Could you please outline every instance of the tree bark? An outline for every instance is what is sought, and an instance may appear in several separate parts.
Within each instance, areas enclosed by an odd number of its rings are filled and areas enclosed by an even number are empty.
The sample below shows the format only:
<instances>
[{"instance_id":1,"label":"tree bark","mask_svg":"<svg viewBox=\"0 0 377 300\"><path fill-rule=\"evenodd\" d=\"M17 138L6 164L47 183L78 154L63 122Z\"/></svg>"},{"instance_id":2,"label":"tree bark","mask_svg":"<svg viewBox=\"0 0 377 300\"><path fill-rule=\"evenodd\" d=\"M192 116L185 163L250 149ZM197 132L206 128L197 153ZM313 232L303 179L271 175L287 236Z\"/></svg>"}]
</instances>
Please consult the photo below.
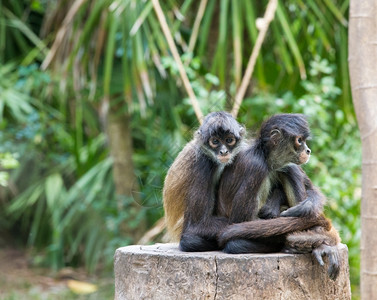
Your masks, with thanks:
<instances>
[{"instance_id":1,"label":"tree bark","mask_svg":"<svg viewBox=\"0 0 377 300\"><path fill-rule=\"evenodd\" d=\"M267 254L250 254L234 255L216 251L208 252L180 252L177 244L157 244L148 246L135 245L117 249L114 256L115 296L116 300L162 299L166 300L185 299L225 299L229 300L248 299L289 300L327 300L332 299L351 300L347 248L344 244L338 245L341 268L338 278L334 281L329 279L327 271L328 265L320 266L311 255L275 253Z\"/></svg>"},{"instance_id":2,"label":"tree bark","mask_svg":"<svg viewBox=\"0 0 377 300\"><path fill-rule=\"evenodd\" d=\"M349 44L349 63L352 93L355 110L358 121L362 143L362 191L361 214L361 284L360 286L362 299L377 299L377 235L375 232L377 225L377 108L377 4L375 0L351 0L350 5Z\"/></svg>"},{"instance_id":3,"label":"tree bark","mask_svg":"<svg viewBox=\"0 0 377 300\"><path fill-rule=\"evenodd\" d=\"M134 172L134 167L132 159L133 149L132 138L130 124L130 116L121 112L121 109L117 110L113 108L109 108L107 116L107 129L108 141L111 155L113 159L113 174L117 198L117 202L118 210L127 210L131 218L135 218L142 208L139 197L139 184ZM130 228L129 223L127 224L123 223L120 228L121 232L136 241L142 236L146 229L146 222L145 218L140 218L136 228Z\"/></svg>"}]
</instances>

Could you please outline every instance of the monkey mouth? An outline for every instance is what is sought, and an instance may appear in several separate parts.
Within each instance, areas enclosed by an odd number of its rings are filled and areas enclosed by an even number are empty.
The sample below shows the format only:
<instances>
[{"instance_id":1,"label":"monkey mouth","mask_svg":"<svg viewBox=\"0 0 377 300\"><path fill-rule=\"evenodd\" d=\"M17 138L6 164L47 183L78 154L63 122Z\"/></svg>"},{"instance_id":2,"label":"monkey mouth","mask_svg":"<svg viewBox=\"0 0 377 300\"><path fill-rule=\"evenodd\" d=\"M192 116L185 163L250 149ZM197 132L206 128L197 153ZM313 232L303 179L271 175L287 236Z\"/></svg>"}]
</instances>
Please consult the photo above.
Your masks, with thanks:
<instances>
[{"instance_id":1,"label":"monkey mouth","mask_svg":"<svg viewBox=\"0 0 377 300\"><path fill-rule=\"evenodd\" d=\"M299 159L299 164L304 164L308 163L310 159L310 155L301 155Z\"/></svg>"},{"instance_id":2,"label":"monkey mouth","mask_svg":"<svg viewBox=\"0 0 377 300\"><path fill-rule=\"evenodd\" d=\"M218 155L217 157L220 162L224 164L228 163L231 157L230 155L222 156L223 155Z\"/></svg>"}]
</instances>

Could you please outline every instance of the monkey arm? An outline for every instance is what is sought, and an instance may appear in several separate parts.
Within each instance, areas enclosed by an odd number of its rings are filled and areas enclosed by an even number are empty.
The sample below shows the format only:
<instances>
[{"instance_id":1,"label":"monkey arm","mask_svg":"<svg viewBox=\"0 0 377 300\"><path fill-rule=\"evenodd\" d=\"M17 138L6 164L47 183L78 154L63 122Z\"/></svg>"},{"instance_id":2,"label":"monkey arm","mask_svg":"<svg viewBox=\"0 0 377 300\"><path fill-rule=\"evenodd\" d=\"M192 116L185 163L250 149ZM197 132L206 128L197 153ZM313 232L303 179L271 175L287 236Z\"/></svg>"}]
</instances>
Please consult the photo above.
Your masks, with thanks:
<instances>
[{"instance_id":1,"label":"monkey arm","mask_svg":"<svg viewBox=\"0 0 377 300\"><path fill-rule=\"evenodd\" d=\"M321 193L319 189L314 186L309 178L303 170L297 165L289 166L289 170L283 175L285 176L284 183L285 186L284 189L288 195L290 190L293 190L295 195L294 200L288 201L291 207L280 214L280 216L285 217L303 217L307 216L316 217L323 213L323 207L326 200L325 196Z\"/></svg>"},{"instance_id":2,"label":"monkey arm","mask_svg":"<svg viewBox=\"0 0 377 300\"><path fill-rule=\"evenodd\" d=\"M281 217L300 217L311 216L315 217L323 213L323 207L325 202L325 198L323 194L319 190L313 186L311 189L307 190L307 197L305 200L281 213Z\"/></svg>"},{"instance_id":3,"label":"monkey arm","mask_svg":"<svg viewBox=\"0 0 377 300\"><path fill-rule=\"evenodd\" d=\"M253 239L268 238L298 231L305 230L317 225L327 228L330 228L331 222L322 215L317 218L305 217L298 218L294 217L277 218L266 220L258 220L233 224L227 226L220 234L218 238L220 246L226 244L229 240L238 239Z\"/></svg>"},{"instance_id":4,"label":"monkey arm","mask_svg":"<svg viewBox=\"0 0 377 300\"><path fill-rule=\"evenodd\" d=\"M281 207L287 203L287 198L285 194L281 185L279 184L277 187L273 188L270 196L268 197L266 202L264 206L260 209L258 213L258 217L262 219L270 219L274 218L279 217L281 211Z\"/></svg>"}]
</instances>

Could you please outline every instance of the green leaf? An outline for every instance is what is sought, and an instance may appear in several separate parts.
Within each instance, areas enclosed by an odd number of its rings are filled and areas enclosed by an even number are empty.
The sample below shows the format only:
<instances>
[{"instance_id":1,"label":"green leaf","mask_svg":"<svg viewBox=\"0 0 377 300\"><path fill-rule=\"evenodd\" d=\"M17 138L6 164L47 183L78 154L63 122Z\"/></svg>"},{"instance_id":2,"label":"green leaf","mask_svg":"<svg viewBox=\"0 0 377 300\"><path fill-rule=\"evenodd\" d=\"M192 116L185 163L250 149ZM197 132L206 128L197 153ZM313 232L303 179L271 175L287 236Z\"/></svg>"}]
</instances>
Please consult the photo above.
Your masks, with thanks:
<instances>
[{"instance_id":1,"label":"green leaf","mask_svg":"<svg viewBox=\"0 0 377 300\"><path fill-rule=\"evenodd\" d=\"M60 196L62 192L63 187L64 189L63 180L60 174L56 173L51 175L46 179L45 185L45 189L47 205L50 210L53 210L57 208L55 208L58 204Z\"/></svg>"},{"instance_id":2,"label":"green leaf","mask_svg":"<svg viewBox=\"0 0 377 300\"><path fill-rule=\"evenodd\" d=\"M333 2L333 0L324 0L328 8L334 15L339 21L343 26L348 26L348 23L346 19L343 15L341 11L337 8Z\"/></svg>"},{"instance_id":3,"label":"green leaf","mask_svg":"<svg viewBox=\"0 0 377 300\"><path fill-rule=\"evenodd\" d=\"M285 14L281 3L279 2L276 13L278 19L282 27L283 32L285 37L287 38L287 42L292 52L300 71L301 78L304 79L306 78L306 73L304 61L300 52L298 45L289 25L288 20Z\"/></svg>"},{"instance_id":4,"label":"green leaf","mask_svg":"<svg viewBox=\"0 0 377 300\"><path fill-rule=\"evenodd\" d=\"M104 76L104 95L108 97L110 96L110 89L112 74L114 57L115 53L115 46L116 40L115 36L118 28L118 20L111 12L108 17L109 33L105 55Z\"/></svg>"},{"instance_id":5,"label":"green leaf","mask_svg":"<svg viewBox=\"0 0 377 300\"><path fill-rule=\"evenodd\" d=\"M242 48L243 28L242 18L240 18L241 14L241 9L239 1L232 1L232 23L233 35L234 69L234 80L237 87L239 86L241 81L242 65Z\"/></svg>"}]
</instances>

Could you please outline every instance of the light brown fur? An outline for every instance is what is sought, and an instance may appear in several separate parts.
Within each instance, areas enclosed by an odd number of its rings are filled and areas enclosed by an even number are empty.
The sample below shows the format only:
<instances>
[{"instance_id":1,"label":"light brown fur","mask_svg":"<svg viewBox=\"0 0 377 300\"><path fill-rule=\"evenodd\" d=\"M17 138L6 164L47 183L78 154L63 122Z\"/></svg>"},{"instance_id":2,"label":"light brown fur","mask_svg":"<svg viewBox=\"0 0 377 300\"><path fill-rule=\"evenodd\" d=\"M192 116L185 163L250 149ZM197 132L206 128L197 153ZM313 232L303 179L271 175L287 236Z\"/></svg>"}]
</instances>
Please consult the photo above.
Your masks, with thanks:
<instances>
[{"instance_id":1,"label":"light brown fur","mask_svg":"<svg viewBox=\"0 0 377 300\"><path fill-rule=\"evenodd\" d=\"M330 246L335 246L341 242L341 240L338 231L334 228L330 222L330 228L320 227L322 226L317 226L308 230L304 231L295 232L287 235L286 240L286 247L290 249L295 249L298 253L312 252L313 249L317 248L323 244Z\"/></svg>"},{"instance_id":2,"label":"light brown fur","mask_svg":"<svg viewBox=\"0 0 377 300\"><path fill-rule=\"evenodd\" d=\"M228 224L226 219L215 215L216 203L216 188L225 166L233 163L234 159L242 148L245 129L227 112L214 112L207 115L199 129L195 132L193 140L187 144L179 154L168 171L163 188L163 200L168 237L173 241L179 241L181 251L206 251L218 249L216 237L219 230Z\"/></svg>"},{"instance_id":3,"label":"light brown fur","mask_svg":"<svg viewBox=\"0 0 377 300\"><path fill-rule=\"evenodd\" d=\"M179 154L170 168L166 176L163 191L163 202L165 213L165 224L166 222L168 236L170 240L175 242L179 241L182 232L183 224L183 219L185 208L185 197L187 196L188 186L190 183L190 177L192 173L189 167L191 165L186 162L195 160L195 141L190 141Z\"/></svg>"}]
</instances>

